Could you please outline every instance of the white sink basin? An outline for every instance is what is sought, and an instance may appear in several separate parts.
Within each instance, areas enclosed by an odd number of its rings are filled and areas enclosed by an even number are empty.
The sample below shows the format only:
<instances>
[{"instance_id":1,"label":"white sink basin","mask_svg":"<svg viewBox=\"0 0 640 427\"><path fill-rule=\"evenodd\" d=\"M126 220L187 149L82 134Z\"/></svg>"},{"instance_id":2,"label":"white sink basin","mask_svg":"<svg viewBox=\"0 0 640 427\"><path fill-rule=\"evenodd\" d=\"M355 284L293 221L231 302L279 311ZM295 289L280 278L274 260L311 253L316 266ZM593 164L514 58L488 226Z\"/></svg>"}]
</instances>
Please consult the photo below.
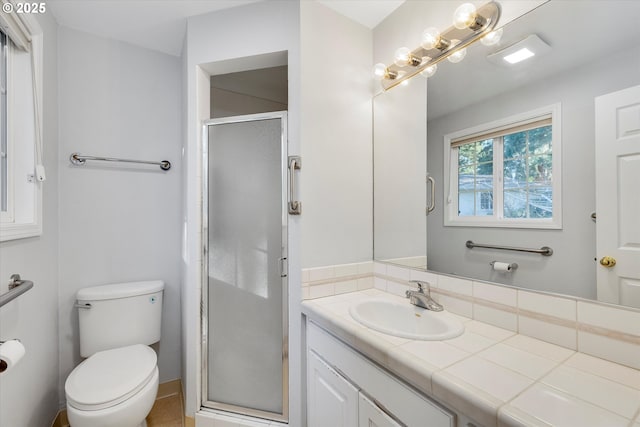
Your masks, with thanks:
<instances>
[{"instance_id":1,"label":"white sink basin","mask_svg":"<svg viewBox=\"0 0 640 427\"><path fill-rule=\"evenodd\" d=\"M350 314L357 321L368 327L381 332L400 337L417 340L444 340L457 337L464 332L464 324L445 311L436 312L417 307L407 302L403 304L384 300L367 300L353 304L350 308Z\"/></svg>"}]
</instances>

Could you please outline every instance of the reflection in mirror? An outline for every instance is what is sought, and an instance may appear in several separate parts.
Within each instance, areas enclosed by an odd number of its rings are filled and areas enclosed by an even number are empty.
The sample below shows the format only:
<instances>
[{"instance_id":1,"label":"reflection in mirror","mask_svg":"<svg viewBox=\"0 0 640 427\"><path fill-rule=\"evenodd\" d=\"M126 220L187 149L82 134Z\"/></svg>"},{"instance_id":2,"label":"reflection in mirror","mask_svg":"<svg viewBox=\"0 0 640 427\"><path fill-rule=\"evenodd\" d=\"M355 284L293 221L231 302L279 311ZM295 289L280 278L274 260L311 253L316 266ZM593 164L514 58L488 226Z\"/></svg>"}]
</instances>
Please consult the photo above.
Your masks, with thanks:
<instances>
[{"instance_id":1,"label":"reflection in mirror","mask_svg":"<svg viewBox=\"0 0 640 427\"><path fill-rule=\"evenodd\" d=\"M410 183L406 182L395 189L422 195L420 207L414 208L424 214L424 175L428 173L436 179L436 209L427 217L427 232L418 227L414 233L427 241L427 251L410 253L407 248L396 251L378 244L379 233L392 234L395 228L406 225L397 221L377 224L375 231L375 259L394 262L391 258L409 258L413 256L427 256L429 270L487 281L593 299L597 299L596 269L603 267L596 262L603 256L597 248L595 222L591 216L596 207L595 128L597 121L594 98L640 84L640 28L633 20L640 15L640 2L624 1L551 1L505 26L501 41L495 46L474 45L463 62L456 64L443 63L436 74L428 80L427 111L427 169ZM445 136L555 104L560 105L562 150L562 193L553 195L553 200L562 204L562 229L551 229L445 226L444 214L451 200L444 192ZM502 61L493 62L490 56L534 34L551 47L547 52L509 67ZM552 247L553 256L480 248L468 249L465 244L467 240L494 245L530 248ZM397 88L378 96L374 101L374 147L381 151L378 122L382 120L378 106L381 98L389 96ZM403 107L403 120L424 123L424 111ZM395 160L395 170L387 170L385 177L403 175L409 158ZM384 176L374 176L374 212L379 212L377 190L385 187ZM518 264L518 269L510 272L495 271L491 265L493 261ZM639 291L626 298L606 301L640 307ZM593 24L597 31L589 31L584 26L585 21ZM379 157L375 156L374 170L379 167ZM421 91L411 91L416 98ZM599 221L605 212L598 212Z\"/></svg>"},{"instance_id":2,"label":"reflection in mirror","mask_svg":"<svg viewBox=\"0 0 640 427\"><path fill-rule=\"evenodd\" d=\"M374 162L374 258L406 266L425 269L427 265L426 252L426 241L427 225L425 211L427 205L426 166L426 79L416 79L373 98L374 118L374 144L373 148Z\"/></svg>"}]
</instances>

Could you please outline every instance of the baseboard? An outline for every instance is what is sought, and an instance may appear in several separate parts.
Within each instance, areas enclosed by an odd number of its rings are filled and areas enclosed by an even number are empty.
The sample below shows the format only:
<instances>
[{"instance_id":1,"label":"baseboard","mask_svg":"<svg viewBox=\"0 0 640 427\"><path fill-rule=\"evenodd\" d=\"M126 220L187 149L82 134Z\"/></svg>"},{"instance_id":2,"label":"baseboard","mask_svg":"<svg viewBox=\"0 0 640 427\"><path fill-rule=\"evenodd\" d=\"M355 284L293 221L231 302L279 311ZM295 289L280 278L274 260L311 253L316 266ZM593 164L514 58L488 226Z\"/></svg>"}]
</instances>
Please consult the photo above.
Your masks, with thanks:
<instances>
[{"instance_id":1,"label":"baseboard","mask_svg":"<svg viewBox=\"0 0 640 427\"><path fill-rule=\"evenodd\" d=\"M164 398L178 394L182 395L182 389L181 380L178 379L159 384L156 400ZM69 423L66 409L61 409L58 413L51 426L52 427L69 427ZM185 417L185 427L195 427L195 418ZM184 400L183 402L183 408L184 406Z\"/></svg>"},{"instance_id":2,"label":"baseboard","mask_svg":"<svg viewBox=\"0 0 640 427\"><path fill-rule=\"evenodd\" d=\"M186 416L184 418L185 421L184 426L187 427L195 427L195 418L194 418Z\"/></svg>"}]
</instances>

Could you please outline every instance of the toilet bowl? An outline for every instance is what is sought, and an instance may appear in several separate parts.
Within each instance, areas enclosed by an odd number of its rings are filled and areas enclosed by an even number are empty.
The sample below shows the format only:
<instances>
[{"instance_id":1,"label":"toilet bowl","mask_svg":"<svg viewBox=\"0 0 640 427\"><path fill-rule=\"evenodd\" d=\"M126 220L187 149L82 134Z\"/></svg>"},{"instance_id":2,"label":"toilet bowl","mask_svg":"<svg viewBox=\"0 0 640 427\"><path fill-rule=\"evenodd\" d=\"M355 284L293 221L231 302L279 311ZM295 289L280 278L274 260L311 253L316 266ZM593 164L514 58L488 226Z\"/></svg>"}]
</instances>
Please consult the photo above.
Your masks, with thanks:
<instances>
[{"instance_id":1,"label":"toilet bowl","mask_svg":"<svg viewBox=\"0 0 640 427\"><path fill-rule=\"evenodd\" d=\"M146 427L145 419L153 406L157 393L159 381L156 353L149 346L139 344L97 352L77 366L68 377L64 387L67 400L67 414L71 427Z\"/></svg>"}]
</instances>

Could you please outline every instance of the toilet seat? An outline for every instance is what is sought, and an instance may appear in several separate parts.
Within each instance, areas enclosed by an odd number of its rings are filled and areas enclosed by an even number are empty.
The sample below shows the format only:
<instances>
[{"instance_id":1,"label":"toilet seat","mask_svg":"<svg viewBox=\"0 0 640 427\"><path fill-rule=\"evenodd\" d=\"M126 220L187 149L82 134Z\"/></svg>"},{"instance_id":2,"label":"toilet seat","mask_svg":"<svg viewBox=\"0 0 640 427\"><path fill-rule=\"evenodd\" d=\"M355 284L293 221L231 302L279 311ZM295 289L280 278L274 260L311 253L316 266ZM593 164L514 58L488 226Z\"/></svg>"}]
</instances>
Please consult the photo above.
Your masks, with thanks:
<instances>
[{"instance_id":1,"label":"toilet seat","mask_svg":"<svg viewBox=\"0 0 640 427\"><path fill-rule=\"evenodd\" d=\"M65 391L68 404L80 410L99 410L114 406L130 398L141 390L153 377L156 369L157 359L156 353L146 345L137 344L135 345L98 352L88 358L75 368L66 380Z\"/></svg>"}]
</instances>

